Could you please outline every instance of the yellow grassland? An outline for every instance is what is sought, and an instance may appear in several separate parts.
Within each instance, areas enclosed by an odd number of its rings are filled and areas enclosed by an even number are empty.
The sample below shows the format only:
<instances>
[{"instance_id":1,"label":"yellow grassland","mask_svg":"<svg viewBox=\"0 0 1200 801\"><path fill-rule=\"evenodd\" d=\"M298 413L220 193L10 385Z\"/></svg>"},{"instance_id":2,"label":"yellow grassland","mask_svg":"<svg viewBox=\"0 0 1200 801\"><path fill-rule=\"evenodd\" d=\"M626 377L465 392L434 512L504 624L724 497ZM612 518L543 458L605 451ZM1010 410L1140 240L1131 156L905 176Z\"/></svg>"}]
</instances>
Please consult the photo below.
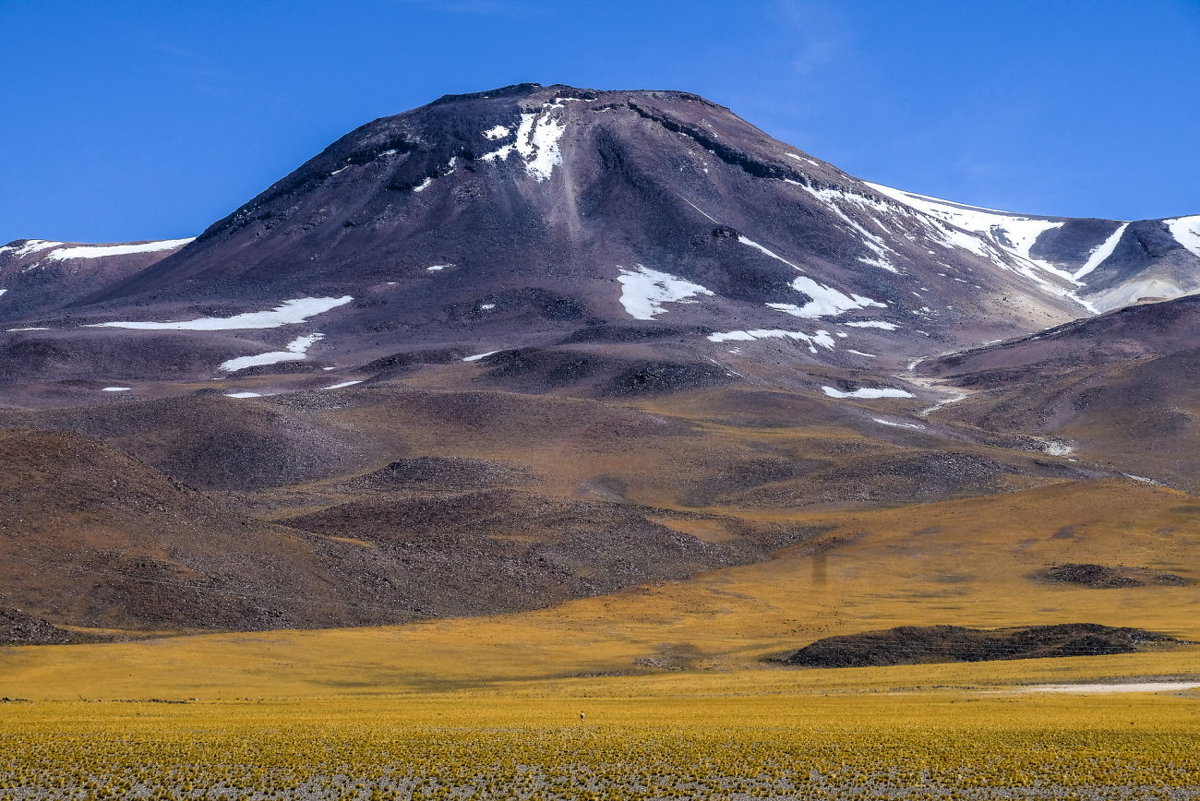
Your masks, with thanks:
<instances>
[{"instance_id":1,"label":"yellow grassland","mask_svg":"<svg viewBox=\"0 0 1200 801\"><path fill-rule=\"evenodd\" d=\"M73 798L552 799L777 799L992 798L1157 799L1193 798L1200 784L1200 697L1139 694L1121 697L993 696L951 691L892 694L711 694L726 682L695 677L672 694L646 696L640 679L576 680L573 692L558 683L527 692L465 691L384 697L195 703L185 705L61 702L8 705L0 719L0 798ZM608 689L623 689L631 695L609 696Z\"/></svg>"}]
</instances>

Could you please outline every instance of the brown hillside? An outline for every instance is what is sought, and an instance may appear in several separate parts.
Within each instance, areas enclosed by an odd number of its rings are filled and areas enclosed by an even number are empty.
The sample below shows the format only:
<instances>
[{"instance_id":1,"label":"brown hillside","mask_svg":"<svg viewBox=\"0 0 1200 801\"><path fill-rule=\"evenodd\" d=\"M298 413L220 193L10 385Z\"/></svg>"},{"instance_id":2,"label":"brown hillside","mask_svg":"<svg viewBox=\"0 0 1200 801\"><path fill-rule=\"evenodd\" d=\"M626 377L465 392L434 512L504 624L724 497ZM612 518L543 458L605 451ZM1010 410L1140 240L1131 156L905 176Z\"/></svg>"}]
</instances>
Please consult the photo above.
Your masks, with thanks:
<instances>
[{"instance_id":1,"label":"brown hillside","mask_svg":"<svg viewBox=\"0 0 1200 801\"><path fill-rule=\"evenodd\" d=\"M353 602L363 589L339 567L350 547L250 520L220 508L195 491L95 441L74 433L42 432L18 429L0 432L0 459L7 467L0 476L0 582L8 603L55 623L98 628L174 630L211 628L254 629L303 625L352 623L403 617L393 612L353 609Z\"/></svg>"}]
</instances>

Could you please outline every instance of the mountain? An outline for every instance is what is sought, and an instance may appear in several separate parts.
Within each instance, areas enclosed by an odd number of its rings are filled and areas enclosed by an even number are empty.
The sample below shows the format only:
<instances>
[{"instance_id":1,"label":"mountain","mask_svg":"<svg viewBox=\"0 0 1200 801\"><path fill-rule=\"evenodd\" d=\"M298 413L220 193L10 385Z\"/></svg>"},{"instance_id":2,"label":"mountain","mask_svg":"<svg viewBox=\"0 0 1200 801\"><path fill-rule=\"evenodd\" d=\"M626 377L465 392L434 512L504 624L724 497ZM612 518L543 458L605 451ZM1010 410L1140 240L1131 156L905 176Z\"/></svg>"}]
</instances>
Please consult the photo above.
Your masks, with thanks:
<instances>
[{"instance_id":1,"label":"mountain","mask_svg":"<svg viewBox=\"0 0 1200 801\"><path fill-rule=\"evenodd\" d=\"M960 287L941 272L984 273L981 254L959 247L926 218L881 199L870 187L767 136L724 109L693 95L670 92L596 92L525 85L478 95L451 96L406 114L379 120L354 131L204 233L187 250L98 296L109 303L131 297L186 300L248 292L267 303L298 294L360 297L370 290L384 293L388 315L399 314L423 338L448 315L487 329L506 316L528 315L550 324L598 319L611 323L666 315L666 304L690 300L695 308L673 307L671 318L729 328L786 327L797 319L892 317L907 324L948 331L990 324L1000 331L1081 313L1051 275L1020 279L988 272ZM920 295L931 282L963 308L929 310ZM938 267L927 256L930 247L948 264ZM1013 294L1012 308L1001 311L1003 293Z\"/></svg>"},{"instance_id":2,"label":"mountain","mask_svg":"<svg viewBox=\"0 0 1200 801\"><path fill-rule=\"evenodd\" d=\"M1197 264L1193 218L1137 223L1023 217L960 206L864 182L768 136L720 106L683 92L605 91L523 84L481 93L450 96L351 132L178 250L165 243L93 249L104 252L156 248L139 270L129 261L95 260L86 296L62 290L54 315L20 283L86 248L12 244L4 280L11 329L30 328L0 346L0 362L37 364L38 379L70 382L50 395L81 385L211 379L272 363L291 372L377 364L379 359L424 360L534 347L524 362L557 363L577 358L583 342L654 341L669 370L688 372L750 351L765 359L866 370L892 369L914 358L1025 334L1084 316L1123 297L1186 292ZM3 392L27 395L32 377L16 369ZM602 366L610 376L642 369L643 358Z\"/></svg>"},{"instance_id":3,"label":"mountain","mask_svg":"<svg viewBox=\"0 0 1200 801\"><path fill-rule=\"evenodd\" d=\"M0 547L9 564L0 596L1 637L28 642L132 632L351 625L515 611L819 549L840 553L857 541L849 513L943 503L1048 489L1070 520L1075 499L1149 480L1194 489L1197 294L1197 217L1130 222L1040 217L971 207L862 181L768 136L726 109L687 92L594 90L524 84L443 99L356 129L192 240L90 246L23 239L0 250L0 455L11 468L1 487Z\"/></svg>"}]
</instances>

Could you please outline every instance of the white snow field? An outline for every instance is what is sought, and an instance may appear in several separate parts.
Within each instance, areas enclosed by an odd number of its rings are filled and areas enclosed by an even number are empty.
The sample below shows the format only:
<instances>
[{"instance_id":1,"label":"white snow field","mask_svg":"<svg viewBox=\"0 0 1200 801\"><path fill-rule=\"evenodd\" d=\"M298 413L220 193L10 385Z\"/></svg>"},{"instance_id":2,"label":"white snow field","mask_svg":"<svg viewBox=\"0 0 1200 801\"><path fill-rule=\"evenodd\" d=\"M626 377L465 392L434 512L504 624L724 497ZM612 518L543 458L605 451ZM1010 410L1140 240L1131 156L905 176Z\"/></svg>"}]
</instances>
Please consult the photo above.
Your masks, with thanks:
<instances>
[{"instance_id":1,"label":"white snow field","mask_svg":"<svg viewBox=\"0 0 1200 801\"><path fill-rule=\"evenodd\" d=\"M638 263L636 271L617 267L620 272L618 279L622 286L620 301L626 312L635 319L649 320L668 310L662 308L662 303L695 303L690 298L697 295L714 295L711 291L700 285L666 273L654 270Z\"/></svg>"},{"instance_id":2,"label":"white snow field","mask_svg":"<svg viewBox=\"0 0 1200 801\"><path fill-rule=\"evenodd\" d=\"M890 398L913 398L913 394L903 390L891 388L871 388L865 387L846 392L829 386L822 386L822 390L827 396L837 398L871 399Z\"/></svg>"},{"instance_id":3,"label":"white snow field","mask_svg":"<svg viewBox=\"0 0 1200 801\"><path fill-rule=\"evenodd\" d=\"M346 304L354 300L350 295L337 298L299 298L285 301L274 309L269 311L245 313L226 318L204 318L174 322L128 322L124 321L90 324L84 327L106 327L148 330L190 330L201 331L267 329L306 322L308 318Z\"/></svg>"},{"instance_id":4,"label":"white snow field","mask_svg":"<svg viewBox=\"0 0 1200 801\"><path fill-rule=\"evenodd\" d=\"M323 334L315 333L294 339L286 346L286 350L235 358L222 363L218 369L224 372L234 372L251 367L279 363L289 361L303 361L306 357L308 348L318 341L323 338Z\"/></svg>"}]
</instances>

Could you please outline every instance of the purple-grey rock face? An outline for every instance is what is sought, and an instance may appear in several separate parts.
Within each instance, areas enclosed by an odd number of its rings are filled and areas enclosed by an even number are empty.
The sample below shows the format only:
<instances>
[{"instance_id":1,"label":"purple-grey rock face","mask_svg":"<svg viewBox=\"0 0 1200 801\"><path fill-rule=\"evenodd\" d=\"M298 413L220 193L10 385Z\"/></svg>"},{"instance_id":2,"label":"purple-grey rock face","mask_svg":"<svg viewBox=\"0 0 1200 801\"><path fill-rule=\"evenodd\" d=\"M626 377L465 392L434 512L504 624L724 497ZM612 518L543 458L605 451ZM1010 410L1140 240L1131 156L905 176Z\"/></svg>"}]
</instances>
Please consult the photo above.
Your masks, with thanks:
<instances>
[{"instance_id":1,"label":"purple-grey rock face","mask_svg":"<svg viewBox=\"0 0 1200 801\"><path fill-rule=\"evenodd\" d=\"M793 328L814 336L821 319L889 322L917 340L916 328L948 336L1015 333L1083 314L1060 277L1014 262L1010 271L996 270L991 260L1007 258L970 239L965 247L939 221L886 198L861 182L768 137L726 110L692 95L667 92L589 92L559 87L514 87L496 93L451 97L412 112L376 121L350 134L202 235L192 247L96 297L104 301L253 297L267 303L295 295L354 296L374 304L356 314L367 325L398 322L424 340L445 338L447 322L469 336L522 319L522 325L560 331L594 321L660 320L729 330Z\"/></svg>"}]
</instances>

